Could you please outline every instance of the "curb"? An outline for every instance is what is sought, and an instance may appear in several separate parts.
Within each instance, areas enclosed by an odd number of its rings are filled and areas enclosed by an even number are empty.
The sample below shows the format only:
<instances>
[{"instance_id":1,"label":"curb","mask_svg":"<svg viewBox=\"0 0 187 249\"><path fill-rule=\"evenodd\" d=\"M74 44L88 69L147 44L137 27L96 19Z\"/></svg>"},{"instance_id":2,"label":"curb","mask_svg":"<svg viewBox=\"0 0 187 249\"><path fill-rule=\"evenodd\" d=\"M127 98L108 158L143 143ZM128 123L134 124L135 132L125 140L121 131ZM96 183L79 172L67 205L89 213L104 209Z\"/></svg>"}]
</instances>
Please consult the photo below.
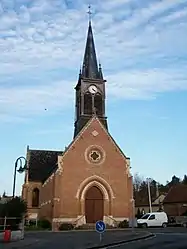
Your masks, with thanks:
<instances>
[{"instance_id":1,"label":"curb","mask_svg":"<svg viewBox=\"0 0 187 249\"><path fill-rule=\"evenodd\" d=\"M26 233L38 233L42 232L57 233L66 233L81 232L94 232L97 230L93 229L73 229L71 230L66 230L62 231L64 230L61 231L57 230L59 231L45 230L40 230L36 231L32 230L34 231L30 230L31 231L27 230L24 232ZM119 231L130 232L133 230L130 228L110 228L112 229L108 229L104 230L107 232L112 231Z\"/></svg>"},{"instance_id":2,"label":"curb","mask_svg":"<svg viewBox=\"0 0 187 249\"><path fill-rule=\"evenodd\" d=\"M52 231L50 232L59 233L69 233L73 232L71 233L76 232L95 232L97 231L93 228L94 229L79 229L81 230L77 229L67 230L62 231L64 230L60 231ZM132 230L130 229L116 228L112 229L106 229L105 232L116 231L117 233L117 231L132 232Z\"/></svg>"},{"instance_id":3,"label":"curb","mask_svg":"<svg viewBox=\"0 0 187 249\"><path fill-rule=\"evenodd\" d=\"M38 239L34 241L30 242L26 244L19 245L13 244L19 242L19 241L23 241L25 239L21 239L23 240L13 241L11 243L11 241L8 243L2 243L4 246L4 244L9 245L7 248L8 249L8 248L11 249L16 249L25 248L30 246L36 243L40 242L40 240ZM6 247L7 246L3 247L6 248Z\"/></svg>"},{"instance_id":4,"label":"curb","mask_svg":"<svg viewBox=\"0 0 187 249\"><path fill-rule=\"evenodd\" d=\"M100 249L104 248L102 249L107 249L107 247L120 245L125 244L131 242L142 240L147 239L153 237L154 237L156 236L152 233L147 234L149 235L140 236L136 238L133 238L128 240L124 240L120 241L107 244L106 244L99 246L99 245L97 246L85 248L88 249Z\"/></svg>"}]
</instances>

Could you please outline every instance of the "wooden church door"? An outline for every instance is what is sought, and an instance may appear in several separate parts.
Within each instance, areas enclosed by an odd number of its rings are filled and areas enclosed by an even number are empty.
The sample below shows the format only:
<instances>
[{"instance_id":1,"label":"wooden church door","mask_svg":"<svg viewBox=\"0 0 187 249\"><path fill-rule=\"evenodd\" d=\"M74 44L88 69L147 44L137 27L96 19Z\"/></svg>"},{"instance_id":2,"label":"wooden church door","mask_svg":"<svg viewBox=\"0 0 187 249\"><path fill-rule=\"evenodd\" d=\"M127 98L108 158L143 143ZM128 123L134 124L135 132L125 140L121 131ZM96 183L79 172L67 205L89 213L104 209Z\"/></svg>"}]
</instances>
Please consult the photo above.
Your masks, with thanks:
<instances>
[{"instance_id":1,"label":"wooden church door","mask_svg":"<svg viewBox=\"0 0 187 249\"><path fill-rule=\"evenodd\" d=\"M104 202L103 195L99 188L95 187L97 186L93 186L87 191L85 199L85 211L86 223L94 223L99 220L103 220L104 212Z\"/></svg>"}]
</instances>

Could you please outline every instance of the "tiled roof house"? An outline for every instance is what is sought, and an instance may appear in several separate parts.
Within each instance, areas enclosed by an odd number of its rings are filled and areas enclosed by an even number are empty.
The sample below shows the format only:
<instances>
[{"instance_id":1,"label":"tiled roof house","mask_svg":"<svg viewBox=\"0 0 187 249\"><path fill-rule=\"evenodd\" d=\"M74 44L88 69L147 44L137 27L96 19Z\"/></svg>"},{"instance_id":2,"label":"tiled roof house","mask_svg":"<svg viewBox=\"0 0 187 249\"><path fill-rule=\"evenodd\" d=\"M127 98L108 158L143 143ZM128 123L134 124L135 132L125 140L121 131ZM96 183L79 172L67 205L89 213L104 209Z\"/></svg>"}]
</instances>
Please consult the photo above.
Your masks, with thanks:
<instances>
[{"instance_id":1,"label":"tiled roof house","mask_svg":"<svg viewBox=\"0 0 187 249\"><path fill-rule=\"evenodd\" d=\"M178 184L171 187L163 202L165 212L170 216L178 216L182 215L187 212L187 185L183 184Z\"/></svg>"}]
</instances>

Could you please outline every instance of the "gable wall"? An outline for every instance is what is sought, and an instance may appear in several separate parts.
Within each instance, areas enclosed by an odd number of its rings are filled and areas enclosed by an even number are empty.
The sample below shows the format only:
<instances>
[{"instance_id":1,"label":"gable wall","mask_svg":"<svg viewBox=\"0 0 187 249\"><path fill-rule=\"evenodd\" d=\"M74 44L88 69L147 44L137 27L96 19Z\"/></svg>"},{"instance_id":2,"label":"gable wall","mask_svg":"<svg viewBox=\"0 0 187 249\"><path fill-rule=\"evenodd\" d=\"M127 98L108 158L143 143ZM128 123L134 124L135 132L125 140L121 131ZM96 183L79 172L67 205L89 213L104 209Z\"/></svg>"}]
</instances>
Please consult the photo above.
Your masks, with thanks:
<instances>
[{"instance_id":1,"label":"gable wall","mask_svg":"<svg viewBox=\"0 0 187 249\"><path fill-rule=\"evenodd\" d=\"M97 175L106 180L111 187L114 193L115 199L112 200L112 216L128 216L131 209L129 201L132 197L132 179L128 177L126 170L126 162L123 156L119 152L109 137L103 129L100 124L97 120L93 120L91 125L84 132L78 140L69 150L62 158L62 166L63 172L59 180L58 187L56 184L55 192L56 190L56 195L60 197L59 213L64 217L75 217L80 214L80 204L76 197L76 194L82 181L91 176ZM92 145L96 145L101 146L104 150L106 154L105 161L100 165L96 165L88 163L85 159L85 152L87 148ZM96 137L91 134L95 130L99 133ZM109 216L109 213L105 214Z\"/></svg>"}]
</instances>

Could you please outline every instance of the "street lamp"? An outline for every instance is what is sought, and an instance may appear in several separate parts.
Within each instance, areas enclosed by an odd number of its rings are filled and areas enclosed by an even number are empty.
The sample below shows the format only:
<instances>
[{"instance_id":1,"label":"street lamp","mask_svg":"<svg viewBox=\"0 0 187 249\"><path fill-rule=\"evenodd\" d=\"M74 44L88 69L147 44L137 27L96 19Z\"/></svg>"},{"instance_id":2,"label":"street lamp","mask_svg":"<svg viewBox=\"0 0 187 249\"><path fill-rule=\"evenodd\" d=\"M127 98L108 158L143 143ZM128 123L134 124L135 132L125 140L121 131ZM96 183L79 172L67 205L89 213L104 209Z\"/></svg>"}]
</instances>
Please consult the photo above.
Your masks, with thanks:
<instances>
[{"instance_id":1,"label":"street lamp","mask_svg":"<svg viewBox=\"0 0 187 249\"><path fill-rule=\"evenodd\" d=\"M150 213L152 213L152 209L151 198L150 185L150 180L152 179L148 178L147 179L148 193L149 205L150 209Z\"/></svg>"},{"instance_id":2,"label":"street lamp","mask_svg":"<svg viewBox=\"0 0 187 249\"><path fill-rule=\"evenodd\" d=\"M134 231L135 221L135 202L134 198L131 199L131 203L132 207L131 205L132 211L132 216L131 214L132 218L132 222L131 227L132 227L132 231Z\"/></svg>"},{"instance_id":3,"label":"street lamp","mask_svg":"<svg viewBox=\"0 0 187 249\"><path fill-rule=\"evenodd\" d=\"M13 183L13 199L15 196L15 190L16 179L16 175L17 171L18 173L23 173L26 169L27 171L27 161L25 157L22 156L18 158L17 159L15 162L14 176ZM19 165L19 169L17 170L17 169Z\"/></svg>"}]
</instances>

